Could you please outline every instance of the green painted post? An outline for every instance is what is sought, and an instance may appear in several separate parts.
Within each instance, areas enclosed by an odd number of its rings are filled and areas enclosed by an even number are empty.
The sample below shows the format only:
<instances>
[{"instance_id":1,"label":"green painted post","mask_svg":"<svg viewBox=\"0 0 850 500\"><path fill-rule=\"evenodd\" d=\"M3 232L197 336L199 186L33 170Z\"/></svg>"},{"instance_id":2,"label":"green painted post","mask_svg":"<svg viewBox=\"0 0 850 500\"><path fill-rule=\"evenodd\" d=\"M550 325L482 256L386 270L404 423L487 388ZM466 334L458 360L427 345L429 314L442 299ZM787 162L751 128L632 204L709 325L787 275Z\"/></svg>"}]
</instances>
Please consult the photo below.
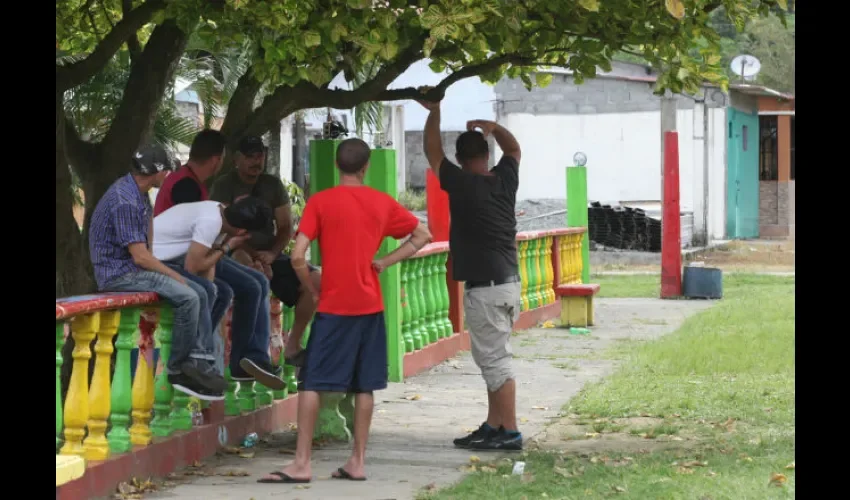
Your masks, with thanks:
<instances>
[{"instance_id":1,"label":"green painted post","mask_svg":"<svg viewBox=\"0 0 850 500\"><path fill-rule=\"evenodd\" d=\"M423 263L422 271L423 275L424 289L426 301L426 322L428 334L431 343L436 342L440 337L436 321L437 306L436 297L436 291L433 278L434 272L433 263L434 261L433 256L427 256L422 259Z\"/></svg>"},{"instance_id":2,"label":"green painted post","mask_svg":"<svg viewBox=\"0 0 850 500\"><path fill-rule=\"evenodd\" d=\"M310 163L309 167L310 181L310 194L314 194L318 192L339 185L339 172L335 165L336 148L341 141L337 140L324 140L310 140L309 153ZM311 244L310 262L315 265L321 265L321 258L318 246L318 242L314 240Z\"/></svg>"},{"instance_id":3,"label":"green painted post","mask_svg":"<svg viewBox=\"0 0 850 500\"><path fill-rule=\"evenodd\" d=\"M410 260L405 260L400 263L401 302L402 318L401 332L405 348L405 352L412 352L414 349L414 344L410 329L411 321L411 307L410 303L411 299L409 278L410 272Z\"/></svg>"},{"instance_id":4,"label":"green painted post","mask_svg":"<svg viewBox=\"0 0 850 500\"><path fill-rule=\"evenodd\" d=\"M440 291L441 305L441 313L440 315L442 326L443 337L449 337L453 335L453 327L449 317L450 311L450 301L448 292L447 277L447 261L448 253L445 252L437 254L438 275L437 273L438 290Z\"/></svg>"},{"instance_id":5,"label":"green painted post","mask_svg":"<svg viewBox=\"0 0 850 500\"><path fill-rule=\"evenodd\" d=\"M535 240L527 240L527 247L528 278L529 280L527 293L529 302L529 309L534 309L539 308L538 297L536 293L538 280L539 278L537 270L537 265L535 253Z\"/></svg>"},{"instance_id":6,"label":"green painted post","mask_svg":"<svg viewBox=\"0 0 850 500\"><path fill-rule=\"evenodd\" d=\"M61 438L63 423L63 408L61 396L61 368L63 363L63 359L61 353L64 342L64 321L57 321L56 324L56 408L56 443L57 451L60 447L62 442Z\"/></svg>"},{"instance_id":7,"label":"green painted post","mask_svg":"<svg viewBox=\"0 0 850 500\"><path fill-rule=\"evenodd\" d=\"M274 398L271 389L256 381L254 387L255 391L256 405L258 407L269 406L272 402Z\"/></svg>"},{"instance_id":8,"label":"green painted post","mask_svg":"<svg viewBox=\"0 0 850 500\"><path fill-rule=\"evenodd\" d=\"M173 429L170 415L173 389L167 378L167 362L170 357L173 319L173 313L170 307L163 305L160 309L160 317L156 339L159 343L159 365L155 379L154 396L154 416L150 425L152 434L157 437L166 437L170 435Z\"/></svg>"},{"instance_id":9,"label":"green painted post","mask_svg":"<svg viewBox=\"0 0 850 500\"><path fill-rule=\"evenodd\" d=\"M132 392L130 376L130 353L134 346L133 338L138 328L141 312L139 308L122 309L115 347L117 351L114 372L111 387L110 419L111 429L107 435L110 451L114 453L122 453L130 451L132 447L129 431L130 415L132 408Z\"/></svg>"},{"instance_id":10,"label":"green painted post","mask_svg":"<svg viewBox=\"0 0 850 500\"><path fill-rule=\"evenodd\" d=\"M589 253L588 216L587 171L585 166L566 167L567 209L567 227L582 227L586 229L581 241L582 267L582 283L589 283L590 270Z\"/></svg>"},{"instance_id":11,"label":"green painted post","mask_svg":"<svg viewBox=\"0 0 850 500\"><path fill-rule=\"evenodd\" d=\"M224 407L226 416L235 416L240 415L240 411L237 397L238 383L231 378L231 374L229 366L225 366L225 377L227 381L227 388L225 394Z\"/></svg>"},{"instance_id":12,"label":"green painted post","mask_svg":"<svg viewBox=\"0 0 850 500\"><path fill-rule=\"evenodd\" d=\"M405 351L402 341L401 330L402 321L400 289L401 289L400 266L392 266L380 274L381 289L384 301L384 315L386 324L389 372L389 380L396 382L403 382L403 359ZM373 149L371 153L370 164L363 179L365 184L389 195L394 199L398 199L396 153L394 149ZM376 257L383 257L398 248L398 241L393 238L385 238L378 251Z\"/></svg>"},{"instance_id":13,"label":"green painted post","mask_svg":"<svg viewBox=\"0 0 850 500\"><path fill-rule=\"evenodd\" d=\"M538 307L542 307L546 305L545 284L546 277L545 268L545 239L541 238L535 239L535 257L537 273L537 280L535 293L538 301Z\"/></svg>"},{"instance_id":14,"label":"green painted post","mask_svg":"<svg viewBox=\"0 0 850 500\"><path fill-rule=\"evenodd\" d=\"M248 413L256 410L256 394L254 390L254 384L257 382L247 381L239 381L239 388L237 394L237 400L241 413Z\"/></svg>"},{"instance_id":15,"label":"green painted post","mask_svg":"<svg viewBox=\"0 0 850 500\"><path fill-rule=\"evenodd\" d=\"M427 331L426 316L427 307L424 294L424 283L422 277L422 267L424 263L422 258L412 258L412 268L411 273L413 278L415 299L417 304L417 315L415 321L415 333L420 337L421 348L427 345L431 342Z\"/></svg>"}]
</instances>

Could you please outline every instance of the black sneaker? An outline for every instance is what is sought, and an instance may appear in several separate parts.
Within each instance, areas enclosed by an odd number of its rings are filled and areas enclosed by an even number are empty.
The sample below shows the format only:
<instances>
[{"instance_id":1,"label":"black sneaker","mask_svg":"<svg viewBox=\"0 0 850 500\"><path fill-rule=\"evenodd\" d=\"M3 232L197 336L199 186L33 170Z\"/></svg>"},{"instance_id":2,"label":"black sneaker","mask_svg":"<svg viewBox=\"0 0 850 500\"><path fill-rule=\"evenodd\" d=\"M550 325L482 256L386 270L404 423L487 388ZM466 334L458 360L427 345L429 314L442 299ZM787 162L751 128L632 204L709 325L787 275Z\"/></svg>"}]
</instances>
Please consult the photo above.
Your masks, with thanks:
<instances>
[{"instance_id":1,"label":"black sneaker","mask_svg":"<svg viewBox=\"0 0 850 500\"><path fill-rule=\"evenodd\" d=\"M518 451L521 451L523 447L523 441L521 433L514 431L508 431L501 427L498 431L481 440L473 440L470 444L469 449L478 450Z\"/></svg>"},{"instance_id":2,"label":"black sneaker","mask_svg":"<svg viewBox=\"0 0 850 500\"><path fill-rule=\"evenodd\" d=\"M247 358L242 358L239 364L241 368L264 386L274 390L283 390L286 386L286 382L282 380L281 375L283 368L279 366L275 366L267 361L254 361Z\"/></svg>"},{"instance_id":3,"label":"black sneaker","mask_svg":"<svg viewBox=\"0 0 850 500\"><path fill-rule=\"evenodd\" d=\"M182 373L177 374L170 374L166 377L174 389L196 398L207 401L219 401L224 400L224 391L217 392L205 387L187 375Z\"/></svg>"},{"instance_id":4,"label":"black sneaker","mask_svg":"<svg viewBox=\"0 0 850 500\"><path fill-rule=\"evenodd\" d=\"M223 393L227 387L227 382L215 369L212 363L193 358L190 358L182 363L180 367L181 372L201 385L214 393Z\"/></svg>"},{"instance_id":5,"label":"black sneaker","mask_svg":"<svg viewBox=\"0 0 850 500\"><path fill-rule=\"evenodd\" d=\"M492 428L485 421L480 427L465 437L454 439L453 442L456 447L463 448L469 448L471 443L474 441L479 441L497 433L497 430Z\"/></svg>"},{"instance_id":6,"label":"black sneaker","mask_svg":"<svg viewBox=\"0 0 850 500\"><path fill-rule=\"evenodd\" d=\"M233 381L240 382L254 382L254 377L243 369L238 364L231 367L230 372L230 377Z\"/></svg>"}]
</instances>

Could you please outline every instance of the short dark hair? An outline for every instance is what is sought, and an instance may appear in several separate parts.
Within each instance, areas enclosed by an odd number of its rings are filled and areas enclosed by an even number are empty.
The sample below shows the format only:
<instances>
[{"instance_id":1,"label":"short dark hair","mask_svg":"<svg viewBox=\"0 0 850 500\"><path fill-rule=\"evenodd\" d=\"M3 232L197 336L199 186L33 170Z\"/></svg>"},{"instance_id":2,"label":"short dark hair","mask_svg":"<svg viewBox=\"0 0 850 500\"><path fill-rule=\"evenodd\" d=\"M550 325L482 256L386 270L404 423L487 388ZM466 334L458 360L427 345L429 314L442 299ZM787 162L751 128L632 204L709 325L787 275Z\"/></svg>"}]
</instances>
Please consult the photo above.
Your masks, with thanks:
<instances>
[{"instance_id":1,"label":"short dark hair","mask_svg":"<svg viewBox=\"0 0 850 500\"><path fill-rule=\"evenodd\" d=\"M189 154L189 159L195 161L205 161L216 156L223 156L226 142L225 136L221 132L211 129L205 129L197 134L192 142Z\"/></svg>"},{"instance_id":2,"label":"short dark hair","mask_svg":"<svg viewBox=\"0 0 850 500\"><path fill-rule=\"evenodd\" d=\"M258 231L264 229L272 219L272 211L270 207L257 197L247 196L231 204L224 209L224 216L228 223L232 226L239 229L245 229L249 231Z\"/></svg>"},{"instance_id":3,"label":"short dark hair","mask_svg":"<svg viewBox=\"0 0 850 500\"><path fill-rule=\"evenodd\" d=\"M458 160L462 162L485 157L489 154L489 145L481 132L475 131L467 131L460 134L456 141L456 155Z\"/></svg>"},{"instance_id":4,"label":"short dark hair","mask_svg":"<svg viewBox=\"0 0 850 500\"><path fill-rule=\"evenodd\" d=\"M336 160L338 168L343 172L349 174L353 174L360 171L369 163L371 149L366 142L360 139L355 138L351 138L343 141L338 145L336 155Z\"/></svg>"}]
</instances>

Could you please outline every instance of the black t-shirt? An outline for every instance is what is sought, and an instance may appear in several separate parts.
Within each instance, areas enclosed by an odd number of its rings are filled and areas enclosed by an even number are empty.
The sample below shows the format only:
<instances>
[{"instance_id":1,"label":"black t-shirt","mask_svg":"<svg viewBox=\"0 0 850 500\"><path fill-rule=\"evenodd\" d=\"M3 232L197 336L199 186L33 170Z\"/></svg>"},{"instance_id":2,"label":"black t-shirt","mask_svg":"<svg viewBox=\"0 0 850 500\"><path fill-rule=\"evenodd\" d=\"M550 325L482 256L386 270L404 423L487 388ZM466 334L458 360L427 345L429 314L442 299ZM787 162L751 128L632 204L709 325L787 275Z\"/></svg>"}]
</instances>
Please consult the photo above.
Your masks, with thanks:
<instances>
[{"instance_id":1,"label":"black t-shirt","mask_svg":"<svg viewBox=\"0 0 850 500\"><path fill-rule=\"evenodd\" d=\"M440 187L448 193L450 209L450 247L452 255L454 279L461 281L485 281L502 279L518 274L516 242L516 224L515 205L518 186L518 162L512 157L504 155L491 171L491 175L479 175L464 171L447 159L443 160L440 169Z\"/></svg>"}]
</instances>

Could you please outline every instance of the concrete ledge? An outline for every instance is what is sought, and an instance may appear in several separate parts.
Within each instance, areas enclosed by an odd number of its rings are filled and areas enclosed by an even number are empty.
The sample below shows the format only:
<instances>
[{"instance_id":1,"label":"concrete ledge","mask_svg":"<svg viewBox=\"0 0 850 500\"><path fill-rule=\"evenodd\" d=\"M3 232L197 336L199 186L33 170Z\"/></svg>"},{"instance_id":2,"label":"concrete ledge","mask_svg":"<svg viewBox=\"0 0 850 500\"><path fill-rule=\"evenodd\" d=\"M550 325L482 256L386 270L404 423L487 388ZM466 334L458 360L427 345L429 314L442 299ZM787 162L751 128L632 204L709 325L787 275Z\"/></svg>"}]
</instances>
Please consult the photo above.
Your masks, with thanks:
<instances>
[{"instance_id":1,"label":"concrete ledge","mask_svg":"<svg viewBox=\"0 0 850 500\"><path fill-rule=\"evenodd\" d=\"M56 488L56 500L82 500L113 495L118 484L133 477L143 478L164 476L180 468L214 455L219 447L219 425L227 429L227 444L236 445L248 432L256 432L261 435L283 430L290 423L296 421L297 405L297 394L286 399L273 402L271 406L265 407L249 414L225 418L221 421L199 426L189 431L176 432L167 438L156 438L149 446L135 446L131 452L118 455L105 461L92 461L87 463L85 475Z\"/></svg>"},{"instance_id":2,"label":"concrete ledge","mask_svg":"<svg viewBox=\"0 0 850 500\"><path fill-rule=\"evenodd\" d=\"M467 332L457 333L449 337L443 338L434 343L428 345L419 350L405 354L403 361L403 373L405 378L421 373L453 357L461 351L470 349L470 340Z\"/></svg>"},{"instance_id":3,"label":"concrete ledge","mask_svg":"<svg viewBox=\"0 0 850 500\"><path fill-rule=\"evenodd\" d=\"M514 325L514 330L523 330L535 327L541 322L559 317L560 313L560 303L556 301L556 302L534 309L522 312L519 318Z\"/></svg>"}]
</instances>

